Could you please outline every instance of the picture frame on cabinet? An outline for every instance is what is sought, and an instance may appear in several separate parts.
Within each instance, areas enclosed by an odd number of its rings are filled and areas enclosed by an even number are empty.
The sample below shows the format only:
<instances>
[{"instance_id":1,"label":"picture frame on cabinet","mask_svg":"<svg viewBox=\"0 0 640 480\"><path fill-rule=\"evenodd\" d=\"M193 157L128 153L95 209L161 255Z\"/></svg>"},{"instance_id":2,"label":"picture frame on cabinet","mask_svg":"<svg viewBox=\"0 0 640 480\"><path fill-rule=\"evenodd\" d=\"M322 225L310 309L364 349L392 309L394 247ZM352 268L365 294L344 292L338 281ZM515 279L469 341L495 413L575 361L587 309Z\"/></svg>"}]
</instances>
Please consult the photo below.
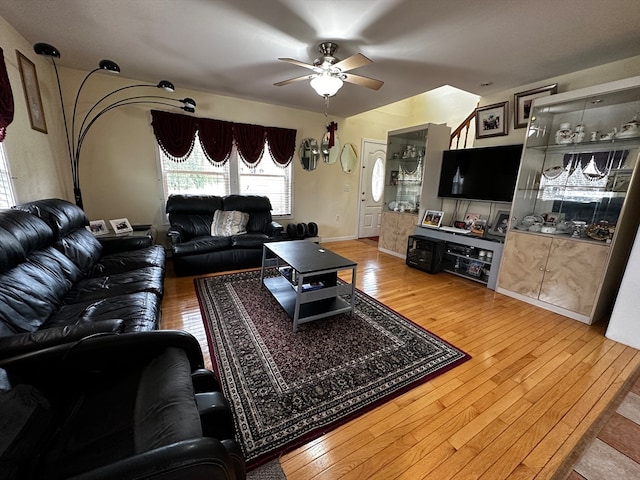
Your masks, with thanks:
<instances>
[{"instance_id":1,"label":"picture frame on cabinet","mask_svg":"<svg viewBox=\"0 0 640 480\"><path fill-rule=\"evenodd\" d=\"M558 83L549 85L514 94L514 129L526 127L530 117L531 105L534 99L541 97L548 96L557 93L557 89Z\"/></svg>"},{"instance_id":2,"label":"picture frame on cabinet","mask_svg":"<svg viewBox=\"0 0 640 480\"><path fill-rule=\"evenodd\" d=\"M133 229L127 218L122 218L118 219L114 219L109 221L113 229L116 234L129 233L133 231Z\"/></svg>"},{"instance_id":3,"label":"picture frame on cabinet","mask_svg":"<svg viewBox=\"0 0 640 480\"><path fill-rule=\"evenodd\" d=\"M633 171L632 169L611 169L609 173L607 178L606 191L617 192L626 192L628 189Z\"/></svg>"},{"instance_id":4,"label":"picture frame on cabinet","mask_svg":"<svg viewBox=\"0 0 640 480\"><path fill-rule=\"evenodd\" d=\"M427 210L423 218L422 222L422 226L438 228L440 227L442 219L444 213L443 211Z\"/></svg>"},{"instance_id":5,"label":"picture frame on cabinet","mask_svg":"<svg viewBox=\"0 0 640 480\"><path fill-rule=\"evenodd\" d=\"M109 232L108 228L104 220L96 220L91 222L86 228L89 232L91 232L94 236L98 236L108 234Z\"/></svg>"},{"instance_id":6,"label":"picture frame on cabinet","mask_svg":"<svg viewBox=\"0 0 640 480\"><path fill-rule=\"evenodd\" d=\"M510 211L498 211L495 216L492 226L489 232L492 235L505 236L509 227L509 223Z\"/></svg>"},{"instance_id":7,"label":"picture frame on cabinet","mask_svg":"<svg viewBox=\"0 0 640 480\"><path fill-rule=\"evenodd\" d=\"M508 101L503 102L476 108L476 139L507 135L508 129Z\"/></svg>"},{"instance_id":8,"label":"picture frame on cabinet","mask_svg":"<svg viewBox=\"0 0 640 480\"><path fill-rule=\"evenodd\" d=\"M480 218L480 214L474 213L467 213L464 218L463 223L464 221L464 226L463 228L468 230L472 230L474 225Z\"/></svg>"},{"instance_id":9,"label":"picture frame on cabinet","mask_svg":"<svg viewBox=\"0 0 640 480\"><path fill-rule=\"evenodd\" d=\"M388 183L392 186L397 186L398 184L399 171L397 170L392 170L390 173L390 183Z\"/></svg>"},{"instance_id":10,"label":"picture frame on cabinet","mask_svg":"<svg viewBox=\"0 0 640 480\"><path fill-rule=\"evenodd\" d=\"M20 51L16 50L17 59L21 76L22 83L30 121L31 128L37 131L47 134L47 129L42 100L38 80L35 64L26 57Z\"/></svg>"}]
</instances>

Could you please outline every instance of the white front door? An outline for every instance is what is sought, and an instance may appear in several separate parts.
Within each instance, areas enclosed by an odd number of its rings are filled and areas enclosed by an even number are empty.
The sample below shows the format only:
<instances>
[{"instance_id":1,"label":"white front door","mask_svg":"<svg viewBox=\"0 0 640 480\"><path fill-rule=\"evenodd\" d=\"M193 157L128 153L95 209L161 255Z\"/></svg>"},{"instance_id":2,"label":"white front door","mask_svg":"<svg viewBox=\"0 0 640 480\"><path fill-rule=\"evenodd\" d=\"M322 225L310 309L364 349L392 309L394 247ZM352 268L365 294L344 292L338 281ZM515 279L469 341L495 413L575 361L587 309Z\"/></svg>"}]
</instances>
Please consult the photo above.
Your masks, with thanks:
<instances>
[{"instance_id":1,"label":"white front door","mask_svg":"<svg viewBox=\"0 0 640 480\"><path fill-rule=\"evenodd\" d=\"M363 140L362 147L362 159L360 181L360 200L359 217L358 238L363 238L379 236L380 230L380 225L383 201L385 170L386 150L386 144L382 142L378 142L370 140Z\"/></svg>"}]
</instances>

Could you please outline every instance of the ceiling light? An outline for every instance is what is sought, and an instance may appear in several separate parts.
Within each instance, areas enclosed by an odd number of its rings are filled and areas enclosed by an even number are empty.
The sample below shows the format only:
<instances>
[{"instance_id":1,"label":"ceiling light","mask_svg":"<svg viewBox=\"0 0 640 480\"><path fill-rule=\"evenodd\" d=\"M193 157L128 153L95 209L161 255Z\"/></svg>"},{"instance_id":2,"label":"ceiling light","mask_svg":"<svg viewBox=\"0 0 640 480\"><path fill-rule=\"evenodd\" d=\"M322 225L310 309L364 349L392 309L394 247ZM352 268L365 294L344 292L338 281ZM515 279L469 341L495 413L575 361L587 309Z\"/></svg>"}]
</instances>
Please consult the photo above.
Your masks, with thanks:
<instances>
[{"instance_id":1,"label":"ceiling light","mask_svg":"<svg viewBox=\"0 0 640 480\"><path fill-rule=\"evenodd\" d=\"M342 86L343 82L337 75L326 72L327 73L320 74L311 79L310 84L317 94L326 98L335 95Z\"/></svg>"}]
</instances>

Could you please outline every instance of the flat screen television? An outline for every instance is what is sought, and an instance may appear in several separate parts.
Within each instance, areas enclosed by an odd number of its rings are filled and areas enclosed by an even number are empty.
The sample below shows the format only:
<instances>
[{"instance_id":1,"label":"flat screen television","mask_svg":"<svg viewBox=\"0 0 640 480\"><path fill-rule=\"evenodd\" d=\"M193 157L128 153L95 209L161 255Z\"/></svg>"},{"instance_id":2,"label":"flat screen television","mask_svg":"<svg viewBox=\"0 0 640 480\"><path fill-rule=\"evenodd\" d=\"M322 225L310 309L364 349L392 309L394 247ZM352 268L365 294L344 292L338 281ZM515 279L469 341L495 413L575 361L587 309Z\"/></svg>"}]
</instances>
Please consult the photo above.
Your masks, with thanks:
<instances>
[{"instance_id":1,"label":"flat screen television","mask_svg":"<svg viewBox=\"0 0 640 480\"><path fill-rule=\"evenodd\" d=\"M452 150L443 151L442 164L438 192L438 197L499 202L512 202L514 194L523 144Z\"/></svg>"}]
</instances>

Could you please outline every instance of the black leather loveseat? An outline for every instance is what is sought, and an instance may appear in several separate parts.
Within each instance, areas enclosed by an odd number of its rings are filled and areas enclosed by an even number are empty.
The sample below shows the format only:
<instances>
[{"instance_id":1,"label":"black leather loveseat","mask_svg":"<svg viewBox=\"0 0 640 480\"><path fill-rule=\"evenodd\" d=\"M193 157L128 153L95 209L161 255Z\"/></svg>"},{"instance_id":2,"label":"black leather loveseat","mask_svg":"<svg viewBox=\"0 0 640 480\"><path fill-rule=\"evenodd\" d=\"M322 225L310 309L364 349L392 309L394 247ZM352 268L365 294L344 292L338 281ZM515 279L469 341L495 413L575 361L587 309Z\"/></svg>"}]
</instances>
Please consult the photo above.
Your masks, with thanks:
<instances>
[{"instance_id":1,"label":"black leather loveseat","mask_svg":"<svg viewBox=\"0 0 640 480\"><path fill-rule=\"evenodd\" d=\"M165 269L165 251L160 245L105 254L100 243L85 227L89 222L83 211L75 205L61 199L45 199L24 204L0 212L0 358L80 338L100 332L134 332L157 329L159 321Z\"/></svg>"},{"instance_id":2,"label":"black leather loveseat","mask_svg":"<svg viewBox=\"0 0 640 480\"><path fill-rule=\"evenodd\" d=\"M90 480L160 479L165 480L243 480L246 476L244 459L240 447L235 440L235 428L229 404L219 389L218 380L212 372L204 369L201 351L197 340L186 332L157 330L150 332L106 334L48 348L0 361L0 478L7 480Z\"/></svg>"},{"instance_id":3,"label":"black leather loveseat","mask_svg":"<svg viewBox=\"0 0 640 480\"><path fill-rule=\"evenodd\" d=\"M166 211L171 226L167 234L171 237L173 265L177 275L188 275L261 266L263 243L281 240L283 227L272 219L270 202L267 197L246 195L231 195L223 197L208 195L171 195L167 200ZM231 225L226 231L211 229L215 221L217 227ZM221 217L224 211L231 216L226 222ZM232 219L233 213L238 214Z\"/></svg>"}]
</instances>

